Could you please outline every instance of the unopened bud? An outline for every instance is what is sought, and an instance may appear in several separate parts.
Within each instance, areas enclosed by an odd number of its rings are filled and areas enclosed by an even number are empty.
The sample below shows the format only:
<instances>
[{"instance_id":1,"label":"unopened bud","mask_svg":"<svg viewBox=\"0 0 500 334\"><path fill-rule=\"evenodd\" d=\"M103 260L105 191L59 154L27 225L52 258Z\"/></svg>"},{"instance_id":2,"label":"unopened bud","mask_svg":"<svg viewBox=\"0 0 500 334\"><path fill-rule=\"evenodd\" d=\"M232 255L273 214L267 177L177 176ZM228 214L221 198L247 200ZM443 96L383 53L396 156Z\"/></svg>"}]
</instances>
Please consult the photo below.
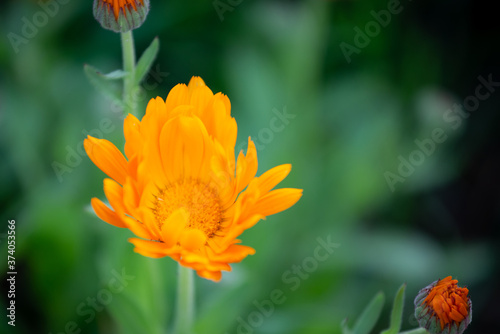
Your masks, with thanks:
<instances>
[{"instance_id":1,"label":"unopened bud","mask_svg":"<svg viewBox=\"0 0 500 334\"><path fill-rule=\"evenodd\" d=\"M150 0L94 0L93 12L96 19L101 25L103 28L111 30L115 32L126 32L139 27L143 24L149 11L150 4Z\"/></svg>"},{"instance_id":2,"label":"unopened bud","mask_svg":"<svg viewBox=\"0 0 500 334\"><path fill-rule=\"evenodd\" d=\"M449 276L441 280L435 281L420 291L414 301L415 307L415 314L420 326L426 329L432 334L462 334L470 323L472 319L472 304L468 294L469 291L466 287L462 288L457 285L458 281Z\"/></svg>"}]
</instances>

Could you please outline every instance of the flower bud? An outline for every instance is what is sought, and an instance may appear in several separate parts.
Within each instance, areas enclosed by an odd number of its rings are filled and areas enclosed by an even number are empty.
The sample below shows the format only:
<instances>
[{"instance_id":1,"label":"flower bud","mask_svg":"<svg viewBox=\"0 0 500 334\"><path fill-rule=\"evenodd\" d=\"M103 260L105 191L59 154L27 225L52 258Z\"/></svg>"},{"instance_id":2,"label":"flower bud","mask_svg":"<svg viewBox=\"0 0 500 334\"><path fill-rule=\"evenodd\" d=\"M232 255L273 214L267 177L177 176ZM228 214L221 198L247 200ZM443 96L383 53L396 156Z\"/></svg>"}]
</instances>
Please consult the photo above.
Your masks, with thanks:
<instances>
[{"instance_id":1,"label":"flower bud","mask_svg":"<svg viewBox=\"0 0 500 334\"><path fill-rule=\"evenodd\" d=\"M149 11L150 4L150 0L94 0L93 11L95 19L100 23L103 28L117 32L126 32L139 27L143 24Z\"/></svg>"},{"instance_id":2,"label":"flower bud","mask_svg":"<svg viewBox=\"0 0 500 334\"><path fill-rule=\"evenodd\" d=\"M441 280L435 281L420 291L414 301L415 307L415 314L420 326L426 329L432 334L462 334L470 323L472 319L472 304L468 294L469 290L466 287L462 288L457 285L458 281L449 276Z\"/></svg>"}]
</instances>

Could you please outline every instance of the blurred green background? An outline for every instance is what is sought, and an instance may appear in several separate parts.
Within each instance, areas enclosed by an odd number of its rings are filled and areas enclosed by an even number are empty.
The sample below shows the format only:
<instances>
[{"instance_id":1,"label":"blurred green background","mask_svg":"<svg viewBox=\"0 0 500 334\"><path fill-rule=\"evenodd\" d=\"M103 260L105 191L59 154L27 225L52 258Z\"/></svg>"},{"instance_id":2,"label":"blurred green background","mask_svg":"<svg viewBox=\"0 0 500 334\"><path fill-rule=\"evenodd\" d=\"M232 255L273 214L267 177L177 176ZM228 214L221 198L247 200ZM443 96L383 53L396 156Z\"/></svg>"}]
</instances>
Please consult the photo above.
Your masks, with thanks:
<instances>
[{"instance_id":1,"label":"blurred green background","mask_svg":"<svg viewBox=\"0 0 500 334\"><path fill-rule=\"evenodd\" d=\"M165 97L176 83L187 83L192 75L200 75L213 91L228 94L239 129L238 150L249 135L258 143L259 173L281 163L292 163L294 169L282 186L304 188L304 197L292 209L264 220L241 236L244 244L254 247L258 252L237 265L218 284L197 277L197 333L340 333L340 322L348 316L350 325L377 291L383 291L388 299L376 330L387 328L392 297L403 282L408 284L402 329L414 328L413 299L419 289L436 279L451 275L469 288L474 307L473 323L465 333L492 333L497 326L500 292L496 277L499 273L500 161L498 153L500 92L494 91L460 124L444 120L451 106L473 100L480 77L500 81L498 25L494 3L468 0L402 1L384 28L376 23L373 12L389 9L390 1L381 1L177 0L152 0L152 9L145 24L134 32L137 50L141 53L157 35L161 41L160 54L138 100L143 109L150 97ZM0 126L1 227L0 232L2 333L166 333L172 324L177 264L169 258L156 260L138 256L126 239L133 234L102 222L88 209L91 196L103 197L102 182L104 175L82 152L82 142L87 133L100 135L123 147L122 115L107 97L95 90L83 73L83 64L91 64L108 73L122 66L119 35L103 30L92 17L92 1L47 1L58 4L57 12L43 20L43 2L4 0L0 3ZM16 220L16 328L7 325L7 220ZM435 129L442 129L447 138L428 155L419 155L415 140L428 141ZM412 173L389 187L386 171L397 175L401 157L408 159L420 160ZM322 262L310 262L320 238L340 245ZM266 316L258 307L277 289L283 292L285 300ZM132 277L120 292L110 294L108 286L121 271ZM284 127L270 131L273 117L285 112L291 115ZM39 24L35 32L25 29L26 21ZM296 265L310 269L300 274L291 272ZM25 39L13 46L12 33ZM350 48L349 62L341 49ZM53 166L65 166L58 176ZM368 23L369 35L360 38ZM245 329L241 322L257 324ZM225 4L223 13L214 6Z\"/></svg>"}]
</instances>

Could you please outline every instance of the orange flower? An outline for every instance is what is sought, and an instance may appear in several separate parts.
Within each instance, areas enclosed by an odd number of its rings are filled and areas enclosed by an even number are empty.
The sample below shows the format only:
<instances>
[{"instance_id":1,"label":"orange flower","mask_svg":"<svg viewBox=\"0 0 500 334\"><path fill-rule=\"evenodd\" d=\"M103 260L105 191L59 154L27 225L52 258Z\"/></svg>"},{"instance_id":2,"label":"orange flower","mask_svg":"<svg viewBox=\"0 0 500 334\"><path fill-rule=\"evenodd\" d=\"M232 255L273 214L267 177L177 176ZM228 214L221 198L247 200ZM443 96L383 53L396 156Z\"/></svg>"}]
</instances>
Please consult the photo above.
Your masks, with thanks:
<instances>
[{"instance_id":1,"label":"orange flower","mask_svg":"<svg viewBox=\"0 0 500 334\"><path fill-rule=\"evenodd\" d=\"M425 288L421 290L415 300L416 312L416 316L419 324L433 334L442 333L457 334L461 334L471 321L472 313L472 305L468 295L469 289L458 287L458 280L453 280L451 275L441 280L435 281Z\"/></svg>"},{"instance_id":2,"label":"orange flower","mask_svg":"<svg viewBox=\"0 0 500 334\"><path fill-rule=\"evenodd\" d=\"M292 165L286 164L273 168L259 177L255 177L257 170L257 155L255 145L249 137L246 155L240 152L236 161L234 152L238 127L235 120L230 114L230 100L221 93L214 95L201 78L193 77L188 86L180 84L173 88L164 102L160 97L151 100L141 121L129 114L124 122L125 146L126 159L118 149L107 140L88 137L84 143L87 154L94 163L111 178L104 180L104 191L111 208L95 197L91 202L98 217L113 225L130 229L138 238L129 239L135 246L135 251L145 256L157 258L169 256L178 261L181 265L195 269L200 276L216 281L221 280L221 270L231 271L230 263L238 262L256 251L251 247L240 245L239 235L265 217L287 209L297 202L302 194L302 190L289 188L271 190L289 174Z\"/></svg>"},{"instance_id":3,"label":"orange flower","mask_svg":"<svg viewBox=\"0 0 500 334\"><path fill-rule=\"evenodd\" d=\"M94 0L94 4L93 8L94 16L101 24L105 28L117 32L125 32L140 27L143 23L149 11L149 7L150 3L149 0Z\"/></svg>"}]
</instances>

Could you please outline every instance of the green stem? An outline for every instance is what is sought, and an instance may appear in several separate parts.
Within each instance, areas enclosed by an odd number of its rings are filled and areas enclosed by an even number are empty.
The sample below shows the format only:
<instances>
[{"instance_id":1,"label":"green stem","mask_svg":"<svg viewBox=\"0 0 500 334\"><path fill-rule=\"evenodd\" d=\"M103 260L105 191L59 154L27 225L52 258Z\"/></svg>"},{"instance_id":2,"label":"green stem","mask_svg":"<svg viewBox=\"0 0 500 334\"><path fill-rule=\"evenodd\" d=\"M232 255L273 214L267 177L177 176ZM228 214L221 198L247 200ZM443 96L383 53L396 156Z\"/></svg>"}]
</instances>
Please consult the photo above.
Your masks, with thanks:
<instances>
[{"instance_id":1,"label":"green stem","mask_svg":"<svg viewBox=\"0 0 500 334\"><path fill-rule=\"evenodd\" d=\"M179 263L177 294L177 302L176 309L177 309L175 326L176 326L175 334L192 334L192 326L194 315L194 285L193 270L189 268L182 266Z\"/></svg>"},{"instance_id":2,"label":"green stem","mask_svg":"<svg viewBox=\"0 0 500 334\"><path fill-rule=\"evenodd\" d=\"M423 328L416 328L418 329L414 329L409 331L398 333L401 334L428 334L427 330Z\"/></svg>"},{"instance_id":3,"label":"green stem","mask_svg":"<svg viewBox=\"0 0 500 334\"><path fill-rule=\"evenodd\" d=\"M136 60L134 42L132 30L121 34L122 49L123 59L123 63L124 71L128 73L124 80L123 100L125 107L124 112L125 116L130 113L137 117L136 108L136 104L133 98L133 94L136 89L135 76L135 72Z\"/></svg>"}]
</instances>

